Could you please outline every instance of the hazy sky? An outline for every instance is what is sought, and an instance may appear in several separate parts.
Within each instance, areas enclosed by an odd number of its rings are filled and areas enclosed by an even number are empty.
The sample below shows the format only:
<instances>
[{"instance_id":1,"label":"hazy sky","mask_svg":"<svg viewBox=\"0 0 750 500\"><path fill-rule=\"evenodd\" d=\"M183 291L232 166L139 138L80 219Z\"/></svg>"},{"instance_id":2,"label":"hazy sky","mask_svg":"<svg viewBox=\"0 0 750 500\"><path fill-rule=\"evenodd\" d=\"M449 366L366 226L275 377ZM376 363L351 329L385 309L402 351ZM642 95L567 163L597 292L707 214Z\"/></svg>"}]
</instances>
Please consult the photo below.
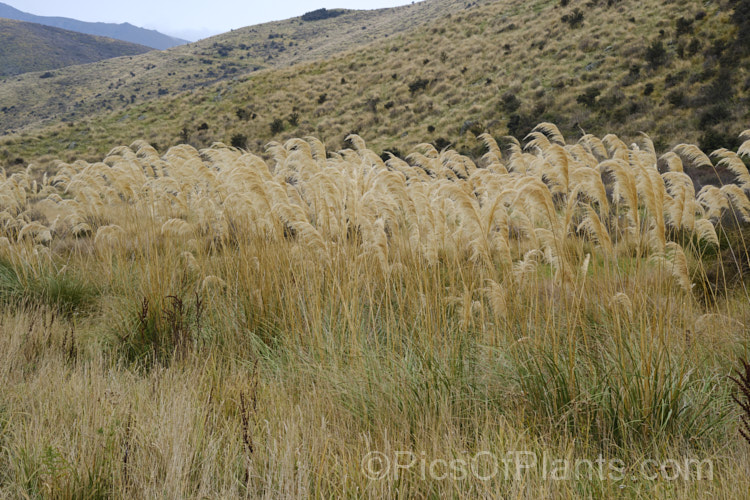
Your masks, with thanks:
<instances>
[{"instance_id":1,"label":"hazy sky","mask_svg":"<svg viewBox=\"0 0 750 500\"><path fill-rule=\"evenodd\" d=\"M29 13L38 15L68 17L91 22L128 22L137 26L158 30L171 35L193 40L250 25L298 16L319 8L375 9L410 4L412 0L268 0L264 1L250 0L130 0L114 2L104 2L100 0L2 0L2 2Z\"/></svg>"}]
</instances>

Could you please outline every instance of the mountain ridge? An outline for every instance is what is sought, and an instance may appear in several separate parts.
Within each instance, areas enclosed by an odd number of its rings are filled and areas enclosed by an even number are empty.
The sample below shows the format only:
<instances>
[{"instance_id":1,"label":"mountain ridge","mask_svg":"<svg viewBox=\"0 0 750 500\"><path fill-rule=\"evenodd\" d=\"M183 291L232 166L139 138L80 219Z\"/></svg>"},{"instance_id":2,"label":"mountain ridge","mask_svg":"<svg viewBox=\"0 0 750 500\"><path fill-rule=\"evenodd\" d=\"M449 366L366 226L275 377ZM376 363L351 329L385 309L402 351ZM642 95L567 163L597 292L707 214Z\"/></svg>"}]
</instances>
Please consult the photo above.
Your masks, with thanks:
<instances>
[{"instance_id":1,"label":"mountain ridge","mask_svg":"<svg viewBox=\"0 0 750 500\"><path fill-rule=\"evenodd\" d=\"M138 27L128 23L119 23L87 22L65 17L49 16L40 16L28 13L4 3L0 2L0 17L15 20L35 23L97 36L102 36L150 47L159 50L163 50L190 42L161 33L157 31Z\"/></svg>"},{"instance_id":2,"label":"mountain ridge","mask_svg":"<svg viewBox=\"0 0 750 500\"><path fill-rule=\"evenodd\" d=\"M0 18L0 76L13 76L30 72L48 71L44 74L45 78L53 76L48 72L66 66L89 63L116 57L141 54L153 50L149 47L113 39L80 33L28 22ZM34 54L33 58L27 55Z\"/></svg>"}]
</instances>

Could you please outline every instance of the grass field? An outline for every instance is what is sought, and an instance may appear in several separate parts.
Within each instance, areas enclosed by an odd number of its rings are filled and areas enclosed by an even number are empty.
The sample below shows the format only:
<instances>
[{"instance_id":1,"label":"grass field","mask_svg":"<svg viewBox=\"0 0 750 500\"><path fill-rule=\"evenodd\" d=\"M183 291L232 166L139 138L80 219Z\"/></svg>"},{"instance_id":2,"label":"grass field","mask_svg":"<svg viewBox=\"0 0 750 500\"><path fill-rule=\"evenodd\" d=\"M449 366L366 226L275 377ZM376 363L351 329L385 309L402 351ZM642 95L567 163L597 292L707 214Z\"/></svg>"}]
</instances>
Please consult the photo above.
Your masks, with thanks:
<instances>
[{"instance_id":1,"label":"grass field","mask_svg":"<svg viewBox=\"0 0 750 500\"><path fill-rule=\"evenodd\" d=\"M742 498L748 495L748 444L741 435L744 394L730 378L748 357L750 176L742 159L750 156L750 129L739 138L740 147L707 156L695 146L682 145L658 159L648 135L629 147L614 135L566 142L555 125L543 123L523 142L501 149L490 135L483 135L484 155L478 160L419 144L406 159L383 160L358 136L348 137L348 148L334 152L312 137L267 145L266 158L220 144L200 150L183 144L160 154L144 141L113 149L101 162L56 163L53 176L26 171L0 176L0 302L0 375L0 496L68 498L230 498L243 497L466 498ZM696 191L686 168L705 170L716 180Z\"/></svg>"}]
</instances>

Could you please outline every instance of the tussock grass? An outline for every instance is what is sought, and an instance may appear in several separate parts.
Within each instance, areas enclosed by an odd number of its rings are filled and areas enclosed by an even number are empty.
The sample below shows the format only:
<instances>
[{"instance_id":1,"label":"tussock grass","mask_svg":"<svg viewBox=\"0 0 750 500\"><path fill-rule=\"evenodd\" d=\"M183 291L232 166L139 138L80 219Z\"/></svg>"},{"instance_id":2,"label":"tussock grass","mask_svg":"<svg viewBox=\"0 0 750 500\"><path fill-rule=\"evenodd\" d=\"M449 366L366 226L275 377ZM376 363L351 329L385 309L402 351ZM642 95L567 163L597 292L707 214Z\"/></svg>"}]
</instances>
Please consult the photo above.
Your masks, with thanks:
<instances>
[{"instance_id":1,"label":"tussock grass","mask_svg":"<svg viewBox=\"0 0 750 500\"><path fill-rule=\"evenodd\" d=\"M453 151L421 145L406 159L381 159L356 134L348 138L352 148L332 152L312 137L267 145L268 160L220 143L201 150L182 144L161 155L144 141L113 149L101 162L60 164L54 177L37 178L29 171L0 178L5 206L0 244L0 289L9 306L0 313L0 373L7 389L0 392L0 493L5 496L282 497L471 497L496 495L525 497L734 497L747 489L748 448L737 431L742 421L730 375L738 357L747 359L748 296L743 268L704 301L701 290L714 271L728 270L722 252L746 253L742 238L729 236L721 220L732 216L740 235L746 234L744 171L736 164L737 189L695 190L675 165L702 158L694 148L679 147L663 172L649 138L629 147L614 135L568 143L554 124L544 122L523 142L512 140L507 152L486 135L487 154L476 162ZM513 449L560 458L622 460L626 477L551 482L538 468L519 478L421 477L419 467L374 481L360 465L370 451L412 453L428 462L491 453L502 458ZM668 481L663 475L631 478L645 460L691 459L712 460L713 480ZM80 301L76 292L52 293L67 286L33 280L54 270L95 293Z\"/></svg>"},{"instance_id":2,"label":"tussock grass","mask_svg":"<svg viewBox=\"0 0 750 500\"><path fill-rule=\"evenodd\" d=\"M93 305L99 292L94 285L87 283L73 272L65 270L51 269L43 264L39 267L25 263L14 264L8 261L0 260L0 302L7 307L16 307L25 305L48 306L63 314L69 315L77 311L85 311Z\"/></svg>"}]
</instances>

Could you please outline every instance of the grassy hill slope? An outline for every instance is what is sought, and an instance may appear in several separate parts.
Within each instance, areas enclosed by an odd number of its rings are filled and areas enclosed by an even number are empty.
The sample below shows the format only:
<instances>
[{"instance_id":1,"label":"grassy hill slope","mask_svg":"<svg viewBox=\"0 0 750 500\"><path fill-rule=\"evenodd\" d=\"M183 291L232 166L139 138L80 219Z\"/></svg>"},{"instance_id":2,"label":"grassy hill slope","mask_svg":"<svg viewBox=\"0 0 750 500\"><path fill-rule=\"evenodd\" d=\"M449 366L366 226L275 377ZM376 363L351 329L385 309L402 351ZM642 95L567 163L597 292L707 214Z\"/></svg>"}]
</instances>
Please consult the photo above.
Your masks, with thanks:
<instances>
[{"instance_id":1,"label":"grassy hill slope","mask_svg":"<svg viewBox=\"0 0 750 500\"><path fill-rule=\"evenodd\" d=\"M28 72L34 72L57 69L62 67L88 63L121 56L141 54L150 51L148 47L103 37L94 36L32 23L0 18L0 76L10 76Z\"/></svg>"},{"instance_id":2,"label":"grassy hill slope","mask_svg":"<svg viewBox=\"0 0 750 500\"><path fill-rule=\"evenodd\" d=\"M129 23L117 23L86 22L64 17L38 16L21 11L4 3L0 3L0 17L50 26L91 35L108 37L161 50L186 43L188 41L166 35L154 30L137 27Z\"/></svg>"},{"instance_id":3,"label":"grassy hill slope","mask_svg":"<svg viewBox=\"0 0 750 500\"><path fill-rule=\"evenodd\" d=\"M378 40L366 47L318 62L251 74L178 93L170 87L160 99L140 103L142 92L126 107L107 102L111 112L80 118L80 114L67 124L7 137L0 145L0 158L21 163L47 155L67 157L99 156L114 144L126 144L143 137L163 148L184 141L203 148L214 141L231 142L258 151L269 141L314 134L336 149L350 132L358 132L376 151L405 151L424 141L442 147L450 143L467 154L478 154L482 144L475 137L486 130L498 137L508 134L523 136L538 121L556 122L566 136L573 139L585 132L600 134L612 132L631 141L643 130L651 135L660 151L679 142L698 142L706 149L735 145L737 136L750 123L748 55L741 42L742 22L738 2L716 2L706 6L701 2L623 1L571 2L563 8L557 0L500 0L463 9L396 36ZM100 100L86 101L80 94L92 91L78 88L66 101L59 101L60 117L102 105ZM276 55L291 63L323 47L305 53L303 42ZM340 24L347 16L329 20L330 32L321 25L316 41L330 33L347 34ZM72 73L41 83L53 89L76 76ZM153 55L118 61L134 69ZM258 35L274 30L272 25L245 29ZM10 87L18 88L16 82L6 82L0 89L4 100ZM442 2L426 2L405 9L441 6ZM234 47L225 58L229 61L242 50ZM192 45L193 57L207 49ZM97 63L102 71L115 63ZM178 60L179 48L167 53ZM275 25L292 27L295 20ZM25 91L38 95L39 88Z\"/></svg>"},{"instance_id":4,"label":"grassy hill slope","mask_svg":"<svg viewBox=\"0 0 750 500\"><path fill-rule=\"evenodd\" d=\"M260 70L325 59L431 22L443 15L461 11L468 4L460 0L433 0L403 7L365 11L348 11L337 17L313 21L304 21L300 18L248 27L163 52L154 52L129 59L120 59L58 71L52 78L41 80L33 74L0 82L0 118L8 131L64 120L76 120L96 112L122 109L126 104L149 101L227 80L244 77Z\"/></svg>"}]
</instances>

